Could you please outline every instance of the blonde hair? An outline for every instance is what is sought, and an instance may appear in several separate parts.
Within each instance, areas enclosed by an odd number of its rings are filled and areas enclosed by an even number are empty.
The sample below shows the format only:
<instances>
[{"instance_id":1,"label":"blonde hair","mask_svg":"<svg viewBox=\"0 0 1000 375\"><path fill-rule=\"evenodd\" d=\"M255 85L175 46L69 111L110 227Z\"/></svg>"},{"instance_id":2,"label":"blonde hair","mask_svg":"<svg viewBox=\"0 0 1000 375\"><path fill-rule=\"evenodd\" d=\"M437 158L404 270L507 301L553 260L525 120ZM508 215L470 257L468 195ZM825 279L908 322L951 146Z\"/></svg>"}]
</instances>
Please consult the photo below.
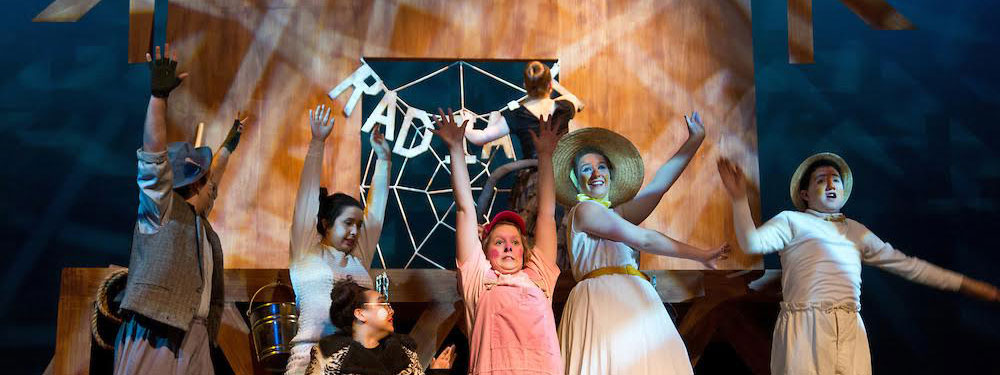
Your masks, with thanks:
<instances>
[{"instance_id":1,"label":"blonde hair","mask_svg":"<svg viewBox=\"0 0 1000 375\"><path fill-rule=\"evenodd\" d=\"M538 61L531 61L526 66L524 72L524 86L527 92L528 96L536 98L545 97L549 94L550 84L552 79L549 67Z\"/></svg>"}]
</instances>

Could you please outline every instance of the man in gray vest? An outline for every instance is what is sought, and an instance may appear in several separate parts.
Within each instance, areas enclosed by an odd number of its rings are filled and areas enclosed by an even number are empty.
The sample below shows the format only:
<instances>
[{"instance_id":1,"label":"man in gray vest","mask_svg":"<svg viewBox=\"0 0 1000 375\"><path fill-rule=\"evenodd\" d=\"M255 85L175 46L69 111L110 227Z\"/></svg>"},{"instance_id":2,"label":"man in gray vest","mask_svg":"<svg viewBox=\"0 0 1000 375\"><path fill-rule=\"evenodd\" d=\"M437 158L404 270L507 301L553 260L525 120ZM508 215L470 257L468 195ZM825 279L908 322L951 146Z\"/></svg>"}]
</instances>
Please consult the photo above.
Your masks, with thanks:
<instances>
[{"instance_id":1,"label":"man in gray vest","mask_svg":"<svg viewBox=\"0 0 1000 375\"><path fill-rule=\"evenodd\" d=\"M176 74L176 52L171 56L168 43L161 57L159 45L155 51L155 59L146 55L151 74L151 92L144 128L142 149L137 150L139 198L138 216L133 236L128 279L121 307L126 318L119 330L115 345L115 374L214 374L209 345L217 335L223 308L223 260L220 240L206 219L212 206L229 157L238 144L243 127L241 120L236 120L214 159L210 147L194 147L186 142L165 143L167 96L188 74Z\"/></svg>"}]
</instances>

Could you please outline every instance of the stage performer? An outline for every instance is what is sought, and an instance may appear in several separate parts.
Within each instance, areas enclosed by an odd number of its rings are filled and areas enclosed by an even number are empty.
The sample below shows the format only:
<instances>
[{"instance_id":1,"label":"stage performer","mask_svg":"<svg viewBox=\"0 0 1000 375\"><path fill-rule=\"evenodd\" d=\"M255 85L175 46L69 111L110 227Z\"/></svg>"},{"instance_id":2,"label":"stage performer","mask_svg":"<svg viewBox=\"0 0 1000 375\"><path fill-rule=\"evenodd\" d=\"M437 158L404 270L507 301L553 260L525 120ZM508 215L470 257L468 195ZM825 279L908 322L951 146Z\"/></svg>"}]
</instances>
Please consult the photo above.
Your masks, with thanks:
<instances>
[{"instance_id":1,"label":"stage performer","mask_svg":"<svg viewBox=\"0 0 1000 375\"><path fill-rule=\"evenodd\" d=\"M168 95L188 74L176 74L176 53L166 44L162 56L159 45L155 50L155 59L146 54L151 76L151 93L144 126L142 147L137 152L139 197L138 216L133 235L128 277L121 306L125 320L119 330L115 344L114 374L214 374L209 344L215 340L219 329L223 307L223 258L220 240L207 219L217 194L217 190L230 156L238 145L244 124L238 119L234 122L213 160L210 147L194 147L188 142L166 143L166 116Z\"/></svg>"},{"instance_id":2,"label":"stage performer","mask_svg":"<svg viewBox=\"0 0 1000 375\"><path fill-rule=\"evenodd\" d=\"M545 116L557 126L557 135L562 136L568 132L568 124L576 113L583 110L584 104L574 95L564 90L552 77L549 67L538 61L531 61L525 66L523 85L527 93L526 98L519 102L520 106L513 110L501 112L502 116L496 121L490 122L485 129L467 129L465 136L472 143L480 146L511 134L515 135L521 145L522 157L526 159L536 159L537 155L531 132L538 130L538 116ZM538 182L537 169L529 168L518 171L516 179L509 196L509 207L525 219L528 237L534 235L537 206L536 186ZM562 95L554 99L550 98L554 89ZM559 211L556 216L562 216ZM558 243L563 239L557 238ZM560 243L561 248L566 247Z\"/></svg>"},{"instance_id":3,"label":"stage performer","mask_svg":"<svg viewBox=\"0 0 1000 375\"><path fill-rule=\"evenodd\" d=\"M790 196L798 211L783 211L759 227L755 227L747 200L745 179L741 170L728 160L721 159L718 166L724 185L731 197L736 237L745 252L752 254L779 252L782 266L782 290L783 300L773 335L771 355L771 372L776 375L791 374L829 374L864 375L871 374L870 352L864 324L860 316L861 270L862 263L876 266L913 281L941 289L960 292L984 300L999 301L996 287L939 267L917 258L907 256L879 238L862 224L846 217L841 211L852 191L853 176L846 162L840 156L830 153L821 153L809 157L798 166L790 182Z\"/></svg>"},{"instance_id":4,"label":"stage performer","mask_svg":"<svg viewBox=\"0 0 1000 375\"><path fill-rule=\"evenodd\" d=\"M419 362L416 343L409 336L395 333L393 322L394 311L390 303L378 292L360 285L349 276L336 282L327 298L331 300L327 317L337 328L337 332L322 338L311 350L310 360L304 372L309 375L342 374L361 375L421 375L425 373ZM433 359L427 374L449 374L454 360L454 346L449 346L437 358Z\"/></svg>"},{"instance_id":5,"label":"stage performer","mask_svg":"<svg viewBox=\"0 0 1000 375\"><path fill-rule=\"evenodd\" d=\"M566 374L692 374L692 368L683 342L648 276L637 270L636 250L654 254L698 260L713 269L717 260L728 257L728 245L705 250L676 241L659 232L638 226L652 211L689 162L704 139L704 129L698 115L687 118L688 139L672 157L658 169L652 182L636 194L642 182L644 170L639 153L627 139L609 130L598 128L587 128L574 131L561 139L554 155L557 195L561 204L574 207L569 211L568 239L572 273L578 283L571 291L562 314L559 334Z\"/></svg>"},{"instance_id":6,"label":"stage performer","mask_svg":"<svg viewBox=\"0 0 1000 375\"><path fill-rule=\"evenodd\" d=\"M364 209L359 201L344 193L328 194L326 189L320 187L325 141L333 130L334 121L329 107L320 105L308 112L312 137L306 154L297 192L290 237L290 263L289 270L299 312L297 333L292 340L292 352L286 367L285 375L302 375L308 362L310 351L322 337L334 333L336 329L330 319L330 292L335 282L350 276L366 288L374 288L369 270L383 226L383 220L388 197L388 181L391 168L390 147L378 127L372 130L369 143L377 156L374 175Z\"/></svg>"},{"instance_id":7,"label":"stage performer","mask_svg":"<svg viewBox=\"0 0 1000 375\"><path fill-rule=\"evenodd\" d=\"M551 156L558 138L555 122L539 120L538 133L531 133L539 159L538 210L535 244L532 248L527 235L524 220L514 211L501 211L484 227L480 236L467 167L464 162L463 137L467 121L458 127L453 117L440 111L441 115L437 120L435 134L448 145L451 161L451 179L456 205L456 259L460 289L464 300L466 325L470 340L470 374L563 374L552 306L552 294L560 271L556 265L556 226L554 217L555 203Z\"/></svg>"}]
</instances>

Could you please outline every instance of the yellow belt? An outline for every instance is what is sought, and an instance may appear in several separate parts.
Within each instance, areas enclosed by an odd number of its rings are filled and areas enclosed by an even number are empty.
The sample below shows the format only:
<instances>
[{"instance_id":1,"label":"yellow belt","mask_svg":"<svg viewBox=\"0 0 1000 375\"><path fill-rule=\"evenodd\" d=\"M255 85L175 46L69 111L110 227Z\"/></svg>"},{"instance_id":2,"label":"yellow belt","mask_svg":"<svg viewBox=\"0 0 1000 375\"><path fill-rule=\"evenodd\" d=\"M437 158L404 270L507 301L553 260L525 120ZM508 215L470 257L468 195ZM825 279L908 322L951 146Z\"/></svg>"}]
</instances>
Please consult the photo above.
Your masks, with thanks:
<instances>
[{"instance_id":1,"label":"yellow belt","mask_svg":"<svg viewBox=\"0 0 1000 375\"><path fill-rule=\"evenodd\" d=\"M637 276L646 280L652 283L653 282L649 276L635 268L634 266L630 265L624 266L616 266L599 268L588 273L580 281L588 279L606 275L621 274Z\"/></svg>"}]
</instances>

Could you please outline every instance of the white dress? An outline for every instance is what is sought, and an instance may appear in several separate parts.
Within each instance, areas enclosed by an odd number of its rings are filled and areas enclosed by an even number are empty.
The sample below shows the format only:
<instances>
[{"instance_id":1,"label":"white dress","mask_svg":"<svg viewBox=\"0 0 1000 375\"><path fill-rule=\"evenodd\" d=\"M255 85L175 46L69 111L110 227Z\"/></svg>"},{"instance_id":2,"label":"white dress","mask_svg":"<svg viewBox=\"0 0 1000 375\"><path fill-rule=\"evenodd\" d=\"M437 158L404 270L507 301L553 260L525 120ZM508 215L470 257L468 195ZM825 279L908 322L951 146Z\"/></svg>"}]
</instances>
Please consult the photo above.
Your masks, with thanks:
<instances>
[{"instance_id":1,"label":"white dress","mask_svg":"<svg viewBox=\"0 0 1000 375\"><path fill-rule=\"evenodd\" d=\"M388 177L389 163L380 160L376 163L371 190L368 195L363 224L358 234L356 248L348 254L320 242L321 238L316 229L316 217L319 207L318 191L323 143L311 144L307 153L299 188L291 233L291 255L289 270L299 315L297 332L291 341L292 347L285 375L303 375L309 362L311 350L323 337L337 331L330 319L331 292L334 283L349 276L360 285L373 289L373 283L369 271L383 225L384 214L388 198Z\"/></svg>"},{"instance_id":2,"label":"white dress","mask_svg":"<svg viewBox=\"0 0 1000 375\"><path fill-rule=\"evenodd\" d=\"M559 331L560 344L567 374L595 375L692 374L693 370L684 344L656 291L648 281L637 276L613 274L578 281L584 276L594 270L605 267L631 265L637 267L634 250L624 244L596 237L577 231L571 220L569 226L571 243L569 247L572 273L578 283L571 291L563 311ZM584 202L575 206L569 213L570 219L580 204L596 204Z\"/></svg>"}]
</instances>

